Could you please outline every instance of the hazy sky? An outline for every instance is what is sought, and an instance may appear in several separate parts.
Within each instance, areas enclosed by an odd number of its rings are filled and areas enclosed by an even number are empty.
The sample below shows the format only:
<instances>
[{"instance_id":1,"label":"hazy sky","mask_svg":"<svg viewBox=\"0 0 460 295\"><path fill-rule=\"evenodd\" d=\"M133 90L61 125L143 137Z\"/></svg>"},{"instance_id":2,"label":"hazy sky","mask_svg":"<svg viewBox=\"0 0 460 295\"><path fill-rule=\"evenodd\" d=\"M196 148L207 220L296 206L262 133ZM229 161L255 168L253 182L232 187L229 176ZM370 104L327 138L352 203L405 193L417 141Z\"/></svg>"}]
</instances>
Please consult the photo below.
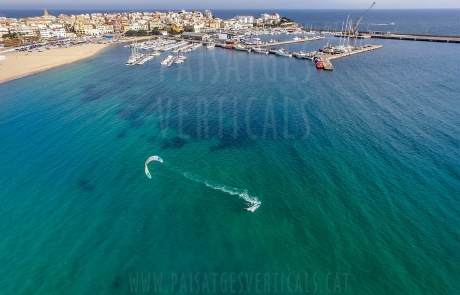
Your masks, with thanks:
<instances>
[{"instance_id":1,"label":"hazy sky","mask_svg":"<svg viewBox=\"0 0 460 295\"><path fill-rule=\"evenodd\" d=\"M62 7L71 8L87 8L91 7L100 8L151 8L151 10L158 9L188 9L192 8L203 9L207 8L212 9L224 9L228 8L233 9L294 9L292 8L304 9L365 9L372 4L372 0L330 0L316 1L294 0L287 1L259 0L238 0L226 1L204 0L169 0L163 1L141 0L128 1L124 0L80 0L76 1L62 0L0 0L0 9L5 8L15 8L19 9L36 8L41 8L45 7L50 8ZM382 0L377 2L373 9L406 8L460 8L460 0Z\"/></svg>"}]
</instances>

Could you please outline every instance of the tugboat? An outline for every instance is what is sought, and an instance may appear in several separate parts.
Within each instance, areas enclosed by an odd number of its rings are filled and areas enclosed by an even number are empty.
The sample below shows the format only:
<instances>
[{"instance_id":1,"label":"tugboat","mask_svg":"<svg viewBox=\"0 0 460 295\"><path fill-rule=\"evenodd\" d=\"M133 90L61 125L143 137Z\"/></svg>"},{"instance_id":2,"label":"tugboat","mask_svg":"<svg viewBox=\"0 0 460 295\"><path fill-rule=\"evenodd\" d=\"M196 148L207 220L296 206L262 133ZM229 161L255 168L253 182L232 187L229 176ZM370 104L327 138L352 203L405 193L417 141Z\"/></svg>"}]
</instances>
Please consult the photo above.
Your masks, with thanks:
<instances>
[{"instance_id":1,"label":"tugboat","mask_svg":"<svg viewBox=\"0 0 460 295\"><path fill-rule=\"evenodd\" d=\"M316 68L319 69L324 69L324 66L323 61L320 60L316 62Z\"/></svg>"}]
</instances>

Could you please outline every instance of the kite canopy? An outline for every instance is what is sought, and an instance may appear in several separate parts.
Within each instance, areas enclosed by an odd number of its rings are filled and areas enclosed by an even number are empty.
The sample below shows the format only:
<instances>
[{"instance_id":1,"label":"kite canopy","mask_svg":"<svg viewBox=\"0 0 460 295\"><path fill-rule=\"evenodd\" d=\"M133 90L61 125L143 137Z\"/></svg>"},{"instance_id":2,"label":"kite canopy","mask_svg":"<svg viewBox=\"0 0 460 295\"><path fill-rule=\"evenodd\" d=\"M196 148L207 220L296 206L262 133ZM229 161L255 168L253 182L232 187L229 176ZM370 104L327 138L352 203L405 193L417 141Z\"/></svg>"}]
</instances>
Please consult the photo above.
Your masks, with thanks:
<instances>
[{"instance_id":1,"label":"kite canopy","mask_svg":"<svg viewBox=\"0 0 460 295\"><path fill-rule=\"evenodd\" d=\"M150 179L152 178L147 166L150 162L155 161L162 163L163 163L163 159L157 156L152 156L148 158L145 163L145 172L146 176Z\"/></svg>"}]
</instances>

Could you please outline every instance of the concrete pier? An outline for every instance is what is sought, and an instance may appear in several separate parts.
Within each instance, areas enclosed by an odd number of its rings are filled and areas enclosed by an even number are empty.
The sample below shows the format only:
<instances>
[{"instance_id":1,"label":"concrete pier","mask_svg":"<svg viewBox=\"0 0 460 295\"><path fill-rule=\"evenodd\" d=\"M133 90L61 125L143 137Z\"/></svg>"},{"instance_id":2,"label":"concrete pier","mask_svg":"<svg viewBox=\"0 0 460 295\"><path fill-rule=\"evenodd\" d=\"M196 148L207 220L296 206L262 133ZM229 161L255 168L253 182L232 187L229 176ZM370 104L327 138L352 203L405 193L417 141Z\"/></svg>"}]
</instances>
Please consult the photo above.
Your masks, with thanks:
<instances>
[{"instance_id":1,"label":"concrete pier","mask_svg":"<svg viewBox=\"0 0 460 295\"><path fill-rule=\"evenodd\" d=\"M323 69L325 70L329 70L332 71L334 69L332 63L331 63L329 58L322 58L323 63L324 67Z\"/></svg>"},{"instance_id":2,"label":"concrete pier","mask_svg":"<svg viewBox=\"0 0 460 295\"><path fill-rule=\"evenodd\" d=\"M460 36L433 35L423 34L418 34L396 33L385 32L369 31L363 31L360 35L356 36L352 36L349 38L356 38L360 39L367 38L392 39L397 40L424 41L429 42L457 43L460 43ZM336 37L340 37L340 34L337 34Z\"/></svg>"},{"instance_id":3,"label":"concrete pier","mask_svg":"<svg viewBox=\"0 0 460 295\"><path fill-rule=\"evenodd\" d=\"M343 57L361 53L381 48L384 47L381 45L369 45L368 47L361 49L343 53L337 54L319 54L314 57L320 57L323 62L324 66L324 70L333 70L333 66L331 62L331 60L341 58Z\"/></svg>"},{"instance_id":4,"label":"concrete pier","mask_svg":"<svg viewBox=\"0 0 460 295\"><path fill-rule=\"evenodd\" d=\"M389 33L391 34L369 34L372 38L391 39L401 40L422 41L433 42L456 43L460 43L460 37L458 36L445 36L425 35L403 34L397 33L399 34L393 34Z\"/></svg>"},{"instance_id":5,"label":"concrete pier","mask_svg":"<svg viewBox=\"0 0 460 295\"><path fill-rule=\"evenodd\" d=\"M263 47L274 46L278 46L288 44L298 43L302 42L313 41L322 40L326 38L324 37L313 37L311 38L299 38L299 40L290 40L278 42L270 43L259 45L255 45L252 47Z\"/></svg>"}]
</instances>

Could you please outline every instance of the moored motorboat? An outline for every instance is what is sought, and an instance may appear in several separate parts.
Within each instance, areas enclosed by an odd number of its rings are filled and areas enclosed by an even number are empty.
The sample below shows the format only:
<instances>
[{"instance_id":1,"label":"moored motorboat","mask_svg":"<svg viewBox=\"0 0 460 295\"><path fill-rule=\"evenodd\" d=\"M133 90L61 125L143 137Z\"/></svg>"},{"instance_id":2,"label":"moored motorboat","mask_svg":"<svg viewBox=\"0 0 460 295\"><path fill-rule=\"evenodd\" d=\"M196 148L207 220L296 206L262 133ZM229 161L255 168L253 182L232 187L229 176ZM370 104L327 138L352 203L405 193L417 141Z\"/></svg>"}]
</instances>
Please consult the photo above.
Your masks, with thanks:
<instances>
[{"instance_id":1,"label":"moored motorboat","mask_svg":"<svg viewBox=\"0 0 460 295\"><path fill-rule=\"evenodd\" d=\"M276 51L276 55L291 57L292 57L292 53L282 48Z\"/></svg>"},{"instance_id":2,"label":"moored motorboat","mask_svg":"<svg viewBox=\"0 0 460 295\"><path fill-rule=\"evenodd\" d=\"M233 49L241 51L246 51L247 50L243 45L239 44L233 47L235 48Z\"/></svg>"},{"instance_id":3,"label":"moored motorboat","mask_svg":"<svg viewBox=\"0 0 460 295\"><path fill-rule=\"evenodd\" d=\"M255 47L251 49L256 53L268 54L270 52L267 49L258 47Z\"/></svg>"},{"instance_id":4,"label":"moored motorboat","mask_svg":"<svg viewBox=\"0 0 460 295\"><path fill-rule=\"evenodd\" d=\"M168 63L172 60L174 56L170 55L168 56L159 64L164 65L168 65Z\"/></svg>"},{"instance_id":5,"label":"moored motorboat","mask_svg":"<svg viewBox=\"0 0 460 295\"><path fill-rule=\"evenodd\" d=\"M301 50L299 53L296 53L296 57L299 58L306 58L307 56L307 54L302 52Z\"/></svg>"}]
</instances>

